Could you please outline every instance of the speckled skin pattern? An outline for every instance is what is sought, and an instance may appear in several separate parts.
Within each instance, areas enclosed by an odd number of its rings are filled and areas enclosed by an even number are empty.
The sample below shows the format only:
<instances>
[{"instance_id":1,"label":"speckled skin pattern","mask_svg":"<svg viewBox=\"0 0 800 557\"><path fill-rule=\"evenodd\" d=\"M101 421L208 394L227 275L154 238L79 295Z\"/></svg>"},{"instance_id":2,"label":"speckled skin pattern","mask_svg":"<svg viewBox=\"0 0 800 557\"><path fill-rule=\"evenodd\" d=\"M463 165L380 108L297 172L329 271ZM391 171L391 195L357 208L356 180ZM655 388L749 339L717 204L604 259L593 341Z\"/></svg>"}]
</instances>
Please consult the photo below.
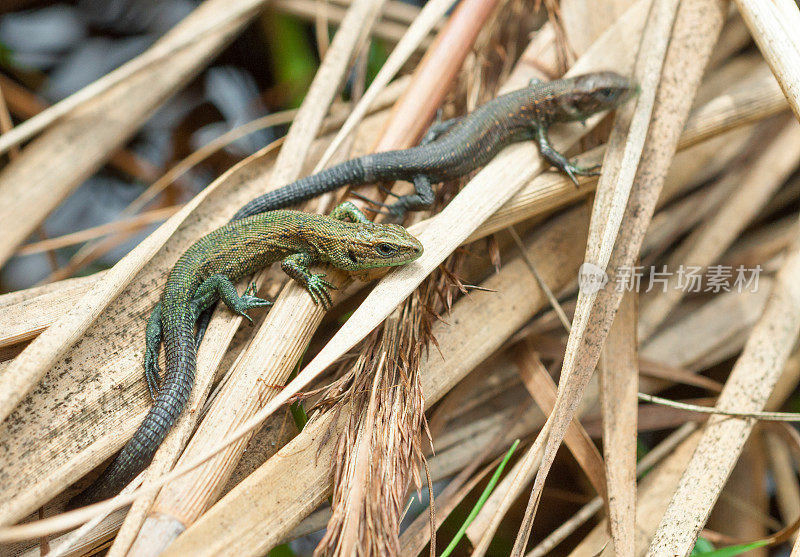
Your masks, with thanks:
<instances>
[{"instance_id":1,"label":"speckled skin pattern","mask_svg":"<svg viewBox=\"0 0 800 557\"><path fill-rule=\"evenodd\" d=\"M393 180L406 180L414 183L415 194L401 197L394 203L384 207L399 218L407 211L429 207L434 199L430 184L463 176L484 165L509 144L530 139L537 140L542 155L548 162L563 171L577 184L576 175L596 173L595 169L586 169L575 166L553 148L548 140L547 131L552 123L583 120L595 113L614 108L628 100L637 89L628 79L612 72L598 72L549 82L531 82L528 87L508 93L481 106L469 115L436 124L421 145L409 149L377 153L350 160L253 199L237 212L234 219L290 206L343 186Z\"/></svg>"},{"instance_id":2,"label":"speckled skin pattern","mask_svg":"<svg viewBox=\"0 0 800 557\"><path fill-rule=\"evenodd\" d=\"M145 373L154 404L133 437L113 462L94 483L71 502L73 507L113 496L146 467L187 403L194 379L196 364L195 323L202 312L221 298L232 311L248 318L246 310L272 303L249 294L238 296L233 282L279 260L284 271L307 289L314 302L329 308L331 301L327 290L334 287L324 280L324 275L310 273L309 266L314 263L328 263L340 269L356 273L375 268L402 265L418 258L424 252L421 243L398 224L373 224L352 203L341 203L329 216L289 210L267 212L234 221L210 233L191 246L178 260L169 275L161 301L155 308L147 325L145 361ZM162 339L165 347L166 371L163 383L159 386L158 353Z\"/></svg>"}]
</instances>

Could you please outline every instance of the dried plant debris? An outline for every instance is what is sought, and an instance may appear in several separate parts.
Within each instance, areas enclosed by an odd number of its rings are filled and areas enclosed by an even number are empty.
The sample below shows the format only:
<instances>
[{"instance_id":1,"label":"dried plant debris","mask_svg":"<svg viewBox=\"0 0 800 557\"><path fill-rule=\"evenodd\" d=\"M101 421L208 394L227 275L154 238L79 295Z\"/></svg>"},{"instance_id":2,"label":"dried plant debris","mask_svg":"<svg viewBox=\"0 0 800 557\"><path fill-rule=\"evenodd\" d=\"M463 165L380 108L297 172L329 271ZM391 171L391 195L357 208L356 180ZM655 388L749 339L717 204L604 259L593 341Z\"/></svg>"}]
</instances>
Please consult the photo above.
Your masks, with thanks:
<instances>
[{"instance_id":1,"label":"dried plant debris","mask_svg":"<svg viewBox=\"0 0 800 557\"><path fill-rule=\"evenodd\" d=\"M59 555L265 555L273 549L295 555L706 555L782 556L800 547L800 343L800 169L799 9L796 1L716 0L323 0L124 0L66 3L11 0L0 13L0 412L0 555ZM546 165L532 144L514 145L472 174L434 186L435 205L403 222L425 245L424 257L366 287L328 269L328 278L340 287L327 314L272 270L256 278L261 295L277 302L251 326L227 311L218 311L199 350L197 376L188 408L142 479L162 489L136 489L104 508L65 513L65 503L129 437L149 405L141 370L145 321L175 260L196 238L225 222L243 203L263 192L350 157L415 145L440 107L444 119L463 116L493 98L530 81L603 70L632 75L641 90L635 100L609 115L551 129L553 143L581 165L603 164L602 173L572 182ZM376 200L409 192L408 183L361 186L355 193ZM319 212L349 194L343 191L310 201L304 209Z\"/></svg>"}]
</instances>

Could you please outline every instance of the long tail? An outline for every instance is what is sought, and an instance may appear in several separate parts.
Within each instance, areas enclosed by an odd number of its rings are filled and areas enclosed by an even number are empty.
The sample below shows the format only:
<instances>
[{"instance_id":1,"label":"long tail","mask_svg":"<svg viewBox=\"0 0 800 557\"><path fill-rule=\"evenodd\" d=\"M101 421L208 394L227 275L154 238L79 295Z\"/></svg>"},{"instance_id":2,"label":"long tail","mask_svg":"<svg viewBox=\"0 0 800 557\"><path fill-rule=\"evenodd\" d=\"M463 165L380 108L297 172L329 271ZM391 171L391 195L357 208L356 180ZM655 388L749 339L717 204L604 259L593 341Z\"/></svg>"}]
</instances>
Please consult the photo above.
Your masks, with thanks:
<instances>
[{"instance_id":1,"label":"long tail","mask_svg":"<svg viewBox=\"0 0 800 557\"><path fill-rule=\"evenodd\" d=\"M255 198L240 208L231 220L238 220L255 214L287 207L350 184L362 184L366 182L364 168L361 159L353 159L301 179Z\"/></svg>"},{"instance_id":2,"label":"long tail","mask_svg":"<svg viewBox=\"0 0 800 557\"><path fill-rule=\"evenodd\" d=\"M178 325L165 331L166 375L155 401L141 425L119 454L99 478L86 489L70 501L69 507L83 506L116 495L142 471L148 466L157 450L186 405L193 385L196 367L196 348L193 329L195 325L186 317L182 317Z\"/></svg>"}]
</instances>

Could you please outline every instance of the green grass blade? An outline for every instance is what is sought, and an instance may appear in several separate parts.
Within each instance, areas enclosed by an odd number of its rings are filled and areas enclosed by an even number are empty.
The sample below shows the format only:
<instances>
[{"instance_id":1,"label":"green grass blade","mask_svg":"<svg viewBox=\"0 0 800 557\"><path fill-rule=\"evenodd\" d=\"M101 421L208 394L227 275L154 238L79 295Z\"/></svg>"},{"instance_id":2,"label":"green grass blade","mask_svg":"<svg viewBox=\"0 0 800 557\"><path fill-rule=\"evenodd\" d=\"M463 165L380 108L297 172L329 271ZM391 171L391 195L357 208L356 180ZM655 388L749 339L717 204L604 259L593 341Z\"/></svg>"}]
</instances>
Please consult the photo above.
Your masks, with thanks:
<instances>
[{"instance_id":1,"label":"green grass blade","mask_svg":"<svg viewBox=\"0 0 800 557\"><path fill-rule=\"evenodd\" d=\"M517 439L510 448L494 473L486 487L479 498L476 504L459 530L456 534L453 539L441 555L441 557L448 557L452 552L465 533L467 529L477 515L495 487L505 467L519 444L519 439Z\"/></svg>"}]
</instances>

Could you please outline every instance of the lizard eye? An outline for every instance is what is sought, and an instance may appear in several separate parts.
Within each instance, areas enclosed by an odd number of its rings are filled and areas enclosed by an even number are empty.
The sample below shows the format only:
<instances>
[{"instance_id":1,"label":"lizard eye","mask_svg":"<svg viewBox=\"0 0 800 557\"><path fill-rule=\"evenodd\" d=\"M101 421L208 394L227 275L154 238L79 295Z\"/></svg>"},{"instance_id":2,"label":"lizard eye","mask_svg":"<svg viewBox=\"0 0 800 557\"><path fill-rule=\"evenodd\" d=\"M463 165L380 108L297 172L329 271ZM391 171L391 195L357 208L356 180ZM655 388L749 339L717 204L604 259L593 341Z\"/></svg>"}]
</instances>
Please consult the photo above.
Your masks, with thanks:
<instances>
[{"instance_id":1,"label":"lizard eye","mask_svg":"<svg viewBox=\"0 0 800 557\"><path fill-rule=\"evenodd\" d=\"M612 97L614 94L614 90L611 88L605 87L607 88L601 88L598 92L600 96L607 99Z\"/></svg>"},{"instance_id":2,"label":"lizard eye","mask_svg":"<svg viewBox=\"0 0 800 557\"><path fill-rule=\"evenodd\" d=\"M383 256L390 256L396 253L397 250L395 246L387 243L381 243L376 246L376 248L379 254Z\"/></svg>"}]
</instances>

